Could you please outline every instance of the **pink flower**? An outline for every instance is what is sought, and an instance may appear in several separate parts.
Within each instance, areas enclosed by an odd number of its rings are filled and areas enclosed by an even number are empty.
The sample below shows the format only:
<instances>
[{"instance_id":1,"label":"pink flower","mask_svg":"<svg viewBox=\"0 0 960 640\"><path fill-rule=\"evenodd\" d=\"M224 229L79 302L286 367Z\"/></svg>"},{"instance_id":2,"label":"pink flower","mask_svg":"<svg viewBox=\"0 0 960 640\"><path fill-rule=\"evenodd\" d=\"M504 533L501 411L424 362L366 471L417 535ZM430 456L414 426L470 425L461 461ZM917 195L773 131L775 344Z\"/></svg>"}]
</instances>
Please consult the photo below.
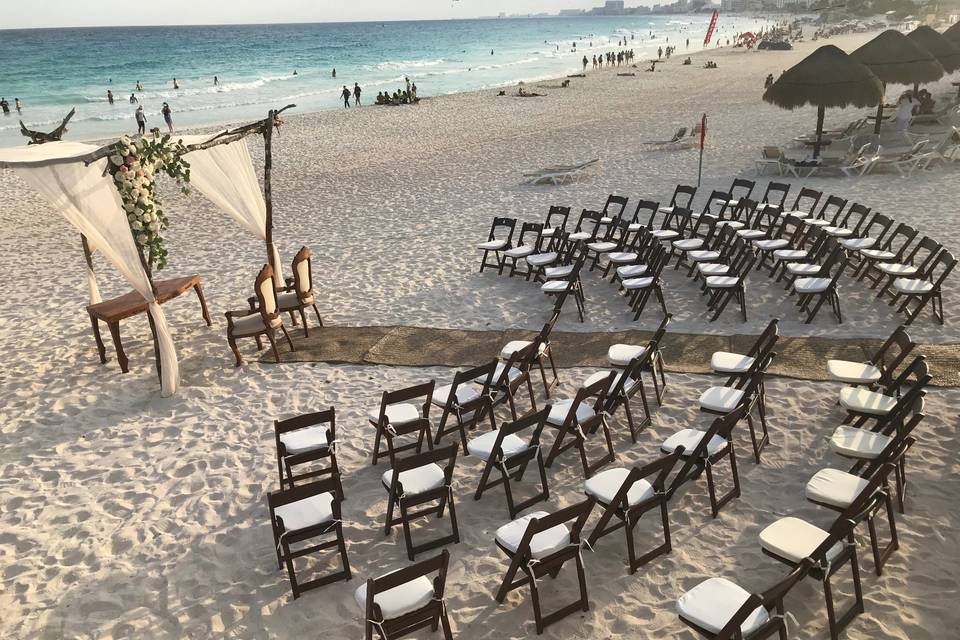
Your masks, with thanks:
<instances>
[{"instance_id":1,"label":"pink flower","mask_svg":"<svg viewBox=\"0 0 960 640\"><path fill-rule=\"evenodd\" d=\"M128 167L124 165L119 168L120 172L125 173L129 172L128 171Z\"/></svg>"},{"instance_id":2,"label":"pink flower","mask_svg":"<svg viewBox=\"0 0 960 640\"><path fill-rule=\"evenodd\" d=\"M134 163L137 159L132 155L128 155L125 160L126 164L130 165Z\"/></svg>"}]
</instances>

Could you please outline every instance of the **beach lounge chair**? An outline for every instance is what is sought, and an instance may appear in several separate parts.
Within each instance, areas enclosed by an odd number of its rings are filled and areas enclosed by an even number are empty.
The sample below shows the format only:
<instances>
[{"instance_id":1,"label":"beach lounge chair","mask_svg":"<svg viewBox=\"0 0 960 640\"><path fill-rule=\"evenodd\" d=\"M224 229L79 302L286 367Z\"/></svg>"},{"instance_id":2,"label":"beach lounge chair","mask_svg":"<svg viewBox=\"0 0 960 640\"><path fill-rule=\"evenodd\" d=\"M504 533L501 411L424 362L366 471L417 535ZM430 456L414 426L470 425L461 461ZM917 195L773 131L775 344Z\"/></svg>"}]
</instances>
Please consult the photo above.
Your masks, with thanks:
<instances>
[{"instance_id":1,"label":"beach lounge chair","mask_svg":"<svg viewBox=\"0 0 960 640\"><path fill-rule=\"evenodd\" d=\"M513 248L512 242L517 220L513 218L501 217L495 217L491 226L487 241L476 246L484 252L480 268L481 274L486 267L496 267L501 274L504 263L502 252ZM492 264L487 261L488 257L492 252L496 260Z\"/></svg>"},{"instance_id":2,"label":"beach lounge chair","mask_svg":"<svg viewBox=\"0 0 960 640\"><path fill-rule=\"evenodd\" d=\"M309 413L282 420L274 420L279 483L281 488L292 487L298 482L316 477L331 476L336 482L338 498L343 500L344 496L336 453L336 438L335 409L331 407L324 411ZM302 465L309 465L308 470L301 473L295 473L294 468ZM326 462L318 466L317 462Z\"/></svg>"},{"instance_id":3,"label":"beach lounge chair","mask_svg":"<svg viewBox=\"0 0 960 640\"><path fill-rule=\"evenodd\" d=\"M870 387L877 385L885 386L890 384L892 374L912 351L916 346L907 332L905 325L900 325L886 340L867 362L856 362L832 359L827 361L827 370L831 379L856 386L863 385Z\"/></svg>"},{"instance_id":4,"label":"beach lounge chair","mask_svg":"<svg viewBox=\"0 0 960 640\"><path fill-rule=\"evenodd\" d=\"M860 177L865 175L870 172L874 164L881 158L882 147L872 142L867 142L858 147L856 151L842 158L835 168L841 172L845 177Z\"/></svg>"},{"instance_id":5,"label":"beach lounge chair","mask_svg":"<svg viewBox=\"0 0 960 640\"><path fill-rule=\"evenodd\" d=\"M674 150L680 148L691 146L693 142L688 142L686 138L687 127L680 127L670 140L656 141L646 141L641 143L646 149L651 151L660 150Z\"/></svg>"},{"instance_id":6,"label":"beach lounge chair","mask_svg":"<svg viewBox=\"0 0 960 640\"><path fill-rule=\"evenodd\" d=\"M298 598L304 592L333 582L351 580L351 572L342 529L338 482L333 478L325 478L320 480L266 494L279 569L286 565L294 599ZM294 560L336 547L339 553L342 569L324 576L302 582L297 578ZM298 546L316 538L327 538L322 542Z\"/></svg>"},{"instance_id":7,"label":"beach lounge chair","mask_svg":"<svg viewBox=\"0 0 960 640\"><path fill-rule=\"evenodd\" d=\"M298 312L303 324L304 336L308 337L308 328L306 319L305 310L312 307L317 317L319 325L323 328L323 322L316 304L316 295L313 289L313 283L311 261L311 251L306 247L302 247L294 257L292 265L293 278L287 278L286 286L277 290L277 300L280 313L289 313L294 324L297 322L293 312Z\"/></svg>"},{"instance_id":8,"label":"beach lounge chair","mask_svg":"<svg viewBox=\"0 0 960 640\"><path fill-rule=\"evenodd\" d=\"M574 180L581 174L598 163L600 159L594 159L582 163L571 165L557 165L546 167L536 171L528 173L524 173L521 184L538 185L548 184L557 185L566 183Z\"/></svg>"},{"instance_id":9,"label":"beach lounge chair","mask_svg":"<svg viewBox=\"0 0 960 640\"><path fill-rule=\"evenodd\" d=\"M511 518L516 518L519 513L536 503L549 499L549 491L540 439L550 407L529 413L517 420L506 423L470 441L467 446L468 454L483 461L484 465L474 497L479 501L485 491L502 484L505 489L508 511ZM521 481L531 463L535 466L534 471L539 474L540 487L538 492L522 500L515 500L513 483ZM501 477L491 480L491 475L497 469ZM525 439L520 433L530 431L529 437Z\"/></svg>"},{"instance_id":10,"label":"beach lounge chair","mask_svg":"<svg viewBox=\"0 0 960 640\"><path fill-rule=\"evenodd\" d=\"M478 426L485 419L489 421L491 428L495 428L493 410L492 389L497 371L498 360L492 360L486 364L463 371L456 372L451 384L435 388L431 398L432 405L442 408L442 413L433 442L438 445L446 434L454 431L459 434L462 447L466 450L467 440L466 431Z\"/></svg>"},{"instance_id":11,"label":"beach lounge chair","mask_svg":"<svg viewBox=\"0 0 960 640\"><path fill-rule=\"evenodd\" d=\"M666 480L684 451L682 445L668 455L641 467L607 469L584 482L584 491L587 496L594 499L603 511L587 541L593 549L601 538L620 529L625 531L629 573L634 574L641 566L672 549L666 488ZM643 515L654 510L659 510L663 532L663 543L638 557L635 548L636 544L634 532Z\"/></svg>"},{"instance_id":12,"label":"beach lounge chair","mask_svg":"<svg viewBox=\"0 0 960 640\"><path fill-rule=\"evenodd\" d=\"M935 319L942 325L945 317L942 296L942 286L944 282L956 266L957 260L950 251L942 250L924 274L917 273L915 277L905 277L895 278L892 283L892 288L894 295L891 305L895 304L903 297L898 312L907 314L906 325L910 325L928 303L932 303L932 311Z\"/></svg>"},{"instance_id":13,"label":"beach lounge chair","mask_svg":"<svg viewBox=\"0 0 960 640\"><path fill-rule=\"evenodd\" d=\"M889 155L878 155L873 161L871 165L865 172L870 174L883 171L892 168L900 175L904 176L911 175L919 166L924 149L930 140L925 139L917 142L906 152Z\"/></svg>"},{"instance_id":14,"label":"beach lounge chair","mask_svg":"<svg viewBox=\"0 0 960 640\"><path fill-rule=\"evenodd\" d=\"M727 578L711 577L684 593L676 602L679 619L702 636L714 640L759 640L776 637L785 640L788 636L788 620L784 604L785 596L809 573L814 561L808 558L803 560L783 579L766 591L752 594Z\"/></svg>"},{"instance_id":15,"label":"beach lounge chair","mask_svg":"<svg viewBox=\"0 0 960 640\"><path fill-rule=\"evenodd\" d=\"M919 154L917 158L917 165L916 169L926 169L937 163L941 163L954 162L960 159L960 130L956 127L952 127L931 150Z\"/></svg>"},{"instance_id":16,"label":"beach lounge chair","mask_svg":"<svg viewBox=\"0 0 960 640\"><path fill-rule=\"evenodd\" d=\"M235 366L240 367L244 362L237 346L237 339L251 337L255 339L258 349L262 349L261 336L266 336L270 343L276 361L280 363L280 356L276 346L275 335L278 330L282 331L289 345L291 352L295 350L280 316L276 290L273 278L273 269L266 263L258 274L254 286L256 301L254 308L242 311L227 311L225 315L227 320L227 341L236 358Z\"/></svg>"},{"instance_id":17,"label":"beach lounge chair","mask_svg":"<svg viewBox=\"0 0 960 640\"><path fill-rule=\"evenodd\" d=\"M584 477L589 478L601 467L615 459L615 455L605 414L606 400L614 384L616 374L612 371L585 385L580 386L572 399L562 400L553 404L546 420L547 426L556 430L556 436L545 460L545 465L550 468L558 456L572 448L578 449ZM601 445L605 445L606 451L600 458L593 462L589 461L586 450L588 441L595 443L597 431L602 431Z\"/></svg>"},{"instance_id":18,"label":"beach lounge chair","mask_svg":"<svg viewBox=\"0 0 960 640\"><path fill-rule=\"evenodd\" d=\"M357 588L354 594L356 602L364 612L365 640L372 640L375 630L382 640L392 640L408 635L414 631L428 627L434 630L441 626L445 640L452 640L453 636L444 597L445 584L449 560L449 551L443 550L439 555L376 578L371 578ZM437 574L434 578L430 578L430 574Z\"/></svg>"},{"instance_id":19,"label":"beach lounge chair","mask_svg":"<svg viewBox=\"0 0 960 640\"><path fill-rule=\"evenodd\" d=\"M862 118L850 122L845 128L826 130L821 132L821 140L831 142L846 139L852 136L867 123L868 118ZM817 138L816 132L795 137L793 141L803 144L813 144Z\"/></svg>"},{"instance_id":20,"label":"beach lounge chair","mask_svg":"<svg viewBox=\"0 0 960 640\"><path fill-rule=\"evenodd\" d=\"M764 388L764 379L767 371L776 354L770 348L762 358L757 358L743 374L732 374L724 386L712 386L702 393L698 400L700 410L706 413L724 415L741 408L745 409L743 416L747 422L756 463L759 464L762 450L770 442L766 418L766 408ZM760 422L760 434L758 438L752 415L756 408Z\"/></svg>"},{"instance_id":21,"label":"beach lounge chair","mask_svg":"<svg viewBox=\"0 0 960 640\"><path fill-rule=\"evenodd\" d=\"M588 611L589 607L583 560L581 552L581 532L594 504L592 498L551 513L540 511L530 513L497 529L494 543L511 561L496 595L496 601L502 604L509 592L526 585L530 587L537 633L542 634L545 627L577 611ZM565 564L571 561L575 562L579 588L579 599L548 614L543 614L538 581L548 575L555 580ZM523 573L523 577L515 578L519 572Z\"/></svg>"},{"instance_id":22,"label":"beach lounge chair","mask_svg":"<svg viewBox=\"0 0 960 640\"><path fill-rule=\"evenodd\" d=\"M393 460L391 467L382 474L381 481L387 492L387 507L383 534L389 535L393 526L398 524L402 526L408 557L412 562L418 553L449 544L459 543L459 532L452 489L452 477L457 457L458 445L454 443L448 446ZM435 515L437 519L443 518L445 508L449 508L451 534L414 545L410 527L411 522L418 518ZM399 516L394 516L395 509L399 509ZM423 505L429 505L418 510Z\"/></svg>"},{"instance_id":23,"label":"beach lounge chair","mask_svg":"<svg viewBox=\"0 0 960 640\"><path fill-rule=\"evenodd\" d=\"M379 409L368 412L368 421L376 430L372 464L376 465L379 458L388 455L392 466L395 464L396 454L404 451L415 450L420 454L425 440L428 448L432 449L433 445L429 413L435 389L435 381L412 386L397 391L383 392ZM386 454L381 453L381 444L385 440L387 448ZM398 437L408 441L401 444L394 441ZM413 436L412 440L407 436Z\"/></svg>"},{"instance_id":24,"label":"beach lounge chair","mask_svg":"<svg viewBox=\"0 0 960 640\"><path fill-rule=\"evenodd\" d=\"M784 167L788 164L787 159L783 151L780 147L772 146L764 146L761 150L761 158L755 161L757 175L764 175L767 169L771 168L775 169L776 175L784 175Z\"/></svg>"}]
</instances>

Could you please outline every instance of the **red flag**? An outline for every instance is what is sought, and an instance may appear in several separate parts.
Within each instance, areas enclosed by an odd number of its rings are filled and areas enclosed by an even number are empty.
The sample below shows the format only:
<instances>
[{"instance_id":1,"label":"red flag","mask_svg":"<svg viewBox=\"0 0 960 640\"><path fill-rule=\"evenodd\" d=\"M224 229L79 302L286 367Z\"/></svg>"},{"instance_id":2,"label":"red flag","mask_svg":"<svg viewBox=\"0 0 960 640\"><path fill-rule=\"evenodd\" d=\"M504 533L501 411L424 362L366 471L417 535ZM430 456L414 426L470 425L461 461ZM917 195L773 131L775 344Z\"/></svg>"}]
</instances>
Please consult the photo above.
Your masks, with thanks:
<instances>
[{"instance_id":1,"label":"red flag","mask_svg":"<svg viewBox=\"0 0 960 640\"><path fill-rule=\"evenodd\" d=\"M711 20L705 37L704 44L705 45L709 44L710 42L716 26L718 18L718 10L714 10L712 14Z\"/></svg>"},{"instance_id":2,"label":"red flag","mask_svg":"<svg viewBox=\"0 0 960 640\"><path fill-rule=\"evenodd\" d=\"M704 113L701 120L700 142L700 146L701 152L704 148L705 144L705 139L707 128L707 115Z\"/></svg>"}]
</instances>

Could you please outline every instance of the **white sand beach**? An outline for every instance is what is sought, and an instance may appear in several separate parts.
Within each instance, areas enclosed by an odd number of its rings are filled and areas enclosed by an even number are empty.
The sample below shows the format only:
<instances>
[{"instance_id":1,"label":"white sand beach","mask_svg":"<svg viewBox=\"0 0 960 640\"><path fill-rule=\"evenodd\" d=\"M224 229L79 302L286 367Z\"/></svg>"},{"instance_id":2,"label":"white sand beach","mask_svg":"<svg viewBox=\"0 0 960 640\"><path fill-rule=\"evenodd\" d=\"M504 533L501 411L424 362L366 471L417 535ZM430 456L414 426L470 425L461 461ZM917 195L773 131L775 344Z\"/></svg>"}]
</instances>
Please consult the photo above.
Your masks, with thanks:
<instances>
[{"instance_id":1,"label":"white sand beach","mask_svg":"<svg viewBox=\"0 0 960 640\"><path fill-rule=\"evenodd\" d=\"M199 195L181 196L167 183L170 261L162 276L200 273L215 324L205 327L192 296L164 305L180 357L182 387L172 399L159 397L149 330L142 315L121 325L132 370L122 375L108 345L108 364L99 363L87 315L83 257L77 233L9 171L0 171L0 333L5 352L0 387L0 636L15 638L358 638L364 630L352 591L367 578L408 564L399 530L384 538L385 493L378 480L386 465L370 466L373 433L365 417L384 391L432 379L448 384L453 369L260 363L252 339L240 343L247 365L234 369L222 312L245 307L264 248ZM496 214L541 220L551 204L600 208L609 193L667 201L676 183L696 183L697 151L647 152L639 142L667 138L680 126L692 127L705 111L709 120L702 189L728 188L734 176L754 177L753 162L763 144L782 144L815 128L815 108L787 112L761 102L764 78L796 63L819 43L805 42L790 52L709 51L681 67L682 50L655 72L620 78L613 69L594 73L539 98L497 97L495 89L427 99L415 106L285 116L274 153L275 238L285 264L303 244L311 248L324 323L343 326L406 325L468 329L540 328L551 306L534 284L478 271L480 242ZM849 467L825 442L844 414L836 404L837 384L770 378L767 388L772 443L757 466L743 429L737 443L744 494L711 520L703 480L690 487L671 507L674 551L628 576L622 535L609 536L585 556L591 610L548 627L545 638L693 638L676 614L676 598L708 576L727 576L751 591L767 588L787 571L759 551L758 531L788 513L827 526L833 514L804 500L803 485L820 467ZM850 625L846 638L949 639L960 623L955 600L960 585L958 388L933 388L909 459L907 513L898 517L900 546L879 578L875 574L864 527L858 532L866 611ZM354 579L292 598L285 571L277 570L265 496L277 486L272 420L335 406L345 491L344 522ZM457 638L533 638L530 597L521 589L498 606L493 597L507 564L492 542L494 529L509 520L502 491L494 489L478 503L471 497L481 464L461 456L454 483L462 541L449 547L448 605ZM666 294L675 333L758 333L777 316L784 336L885 337L903 319L845 278L842 325L824 310L810 326L765 277L750 279L747 324L731 309L713 324L695 287L678 272L668 272ZM956 252L960 248L955 167L898 175L786 180L843 196L910 223ZM669 393L635 446L623 423L614 427L618 465L642 464L657 458L659 444L677 429L710 424L696 408L697 394L720 378L669 373ZM661 321L652 304L637 323L612 285L587 275L587 322L567 311L556 328L570 332L653 328ZM821 586L808 578L788 596L787 607L799 623L791 638L828 638ZM960 287L955 273L944 288L945 326L924 314L910 331L918 343L960 342ZM562 187L519 186L522 171L598 158L601 167L579 181ZM572 451L548 473L552 510L583 499L581 474ZM96 257L104 298L128 289L107 263ZM562 370L559 397L568 397L590 370ZM829 40L849 52L875 34L855 34ZM827 126L843 126L863 111L827 111ZM558 596L570 595L575 580L566 569L557 580ZM945 80L931 88L935 96L956 90ZM251 143L256 164L263 148Z\"/></svg>"}]
</instances>

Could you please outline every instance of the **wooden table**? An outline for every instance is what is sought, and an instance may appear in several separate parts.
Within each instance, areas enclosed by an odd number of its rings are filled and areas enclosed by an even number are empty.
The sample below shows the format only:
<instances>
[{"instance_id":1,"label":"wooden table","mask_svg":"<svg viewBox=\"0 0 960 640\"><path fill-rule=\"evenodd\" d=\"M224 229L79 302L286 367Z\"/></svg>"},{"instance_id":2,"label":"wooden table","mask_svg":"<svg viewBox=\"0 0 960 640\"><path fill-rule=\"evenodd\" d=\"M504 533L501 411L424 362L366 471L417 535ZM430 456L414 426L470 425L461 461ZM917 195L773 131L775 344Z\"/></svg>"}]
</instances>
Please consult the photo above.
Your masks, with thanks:
<instances>
[{"instance_id":1,"label":"wooden table","mask_svg":"<svg viewBox=\"0 0 960 640\"><path fill-rule=\"evenodd\" d=\"M107 324L115 347L122 372L128 372L128 360L122 346L119 330L119 324L121 320L146 312L148 308L148 302L135 290L124 295L87 306L101 362L106 363L106 350L100 333L99 322L103 321ZM211 322L202 289L200 275L189 276L154 282L157 293L157 302L161 304L178 297L187 292L192 288L196 293L201 305L202 315L209 327Z\"/></svg>"}]
</instances>

